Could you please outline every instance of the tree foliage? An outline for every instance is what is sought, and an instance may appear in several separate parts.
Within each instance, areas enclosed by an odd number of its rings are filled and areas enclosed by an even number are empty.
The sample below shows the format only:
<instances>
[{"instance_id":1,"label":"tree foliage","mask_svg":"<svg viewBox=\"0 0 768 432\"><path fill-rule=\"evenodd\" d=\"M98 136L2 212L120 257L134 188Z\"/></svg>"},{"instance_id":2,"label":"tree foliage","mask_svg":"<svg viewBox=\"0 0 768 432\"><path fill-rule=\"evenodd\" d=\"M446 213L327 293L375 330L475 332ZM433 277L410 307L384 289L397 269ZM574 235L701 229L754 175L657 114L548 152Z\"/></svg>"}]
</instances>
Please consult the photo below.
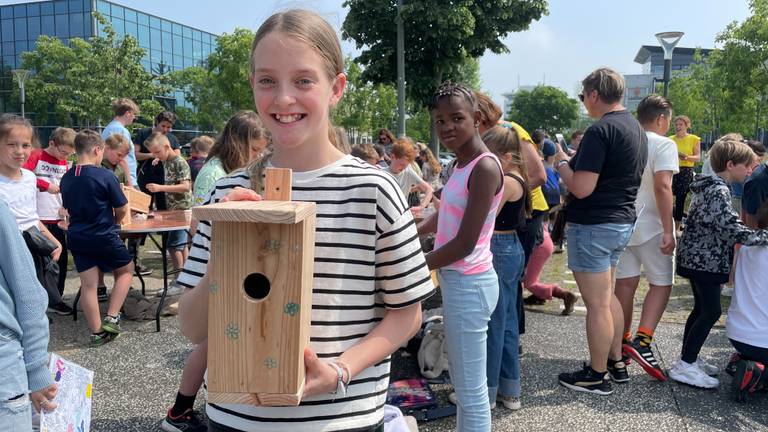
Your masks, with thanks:
<instances>
[{"instance_id":1,"label":"tree foliage","mask_svg":"<svg viewBox=\"0 0 768 432\"><path fill-rule=\"evenodd\" d=\"M540 85L530 91L521 90L516 93L506 118L520 124L528 130L542 128L552 133L562 131L570 127L578 118L579 103L571 98L563 91L555 87Z\"/></svg>"},{"instance_id":2,"label":"tree foliage","mask_svg":"<svg viewBox=\"0 0 768 432\"><path fill-rule=\"evenodd\" d=\"M722 48L712 52L702 63L693 65L686 71L675 76L670 83L670 98L677 114L685 114L691 118L694 133L701 134L713 131L720 135L729 132L739 132L746 136L753 136L757 126L765 127L766 113L768 109L768 29L768 0L750 0L751 16L741 23L732 22L718 36L716 41L722 44Z\"/></svg>"},{"instance_id":3,"label":"tree foliage","mask_svg":"<svg viewBox=\"0 0 768 432\"><path fill-rule=\"evenodd\" d=\"M397 102L395 89L393 85L375 84L363 80L361 67L349 57L345 61L345 69L347 77L347 84L343 97L333 113L334 124L345 127L353 143L358 143L362 141L363 136L375 136L377 130L382 127L391 128L395 122Z\"/></svg>"},{"instance_id":4,"label":"tree foliage","mask_svg":"<svg viewBox=\"0 0 768 432\"><path fill-rule=\"evenodd\" d=\"M154 77L140 65L144 52L133 37L118 38L110 25L100 15L95 14L103 25L103 36L88 39L72 38L67 46L59 39L42 35L38 38L34 51L22 53L22 67L32 72L25 85L27 111L34 112L36 124L75 125L94 125L105 122L112 118L111 101L116 98L125 97L133 99L145 113L156 113L162 109L154 96L166 94L172 89L164 83L163 77Z\"/></svg>"},{"instance_id":5,"label":"tree foliage","mask_svg":"<svg viewBox=\"0 0 768 432\"><path fill-rule=\"evenodd\" d=\"M252 30L237 28L230 34L225 33L217 38L217 47L209 56L206 64L188 68L170 74L173 84L184 91L186 99L195 106L194 121L200 126L206 128L220 129L232 114L240 110L252 110L254 105L249 79L250 73L249 69L251 48L255 34Z\"/></svg>"},{"instance_id":6,"label":"tree foliage","mask_svg":"<svg viewBox=\"0 0 768 432\"><path fill-rule=\"evenodd\" d=\"M508 49L501 40L509 33L527 29L531 21L540 19L547 11L547 2L543 0L489 0L478 2L471 0L453 0L449 2L434 0L405 1L402 10L404 28L407 92L412 101L424 106L442 79L455 77L468 59L481 57L487 49L495 53L507 53ZM363 79L370 82L395 84L396 78L396 30L397 2L393 0L346 0L342 5L350 9L342 27L342 34L344 38L353 40L362 52L356 60L364 67Z\"/></svg>"}]
</instances>

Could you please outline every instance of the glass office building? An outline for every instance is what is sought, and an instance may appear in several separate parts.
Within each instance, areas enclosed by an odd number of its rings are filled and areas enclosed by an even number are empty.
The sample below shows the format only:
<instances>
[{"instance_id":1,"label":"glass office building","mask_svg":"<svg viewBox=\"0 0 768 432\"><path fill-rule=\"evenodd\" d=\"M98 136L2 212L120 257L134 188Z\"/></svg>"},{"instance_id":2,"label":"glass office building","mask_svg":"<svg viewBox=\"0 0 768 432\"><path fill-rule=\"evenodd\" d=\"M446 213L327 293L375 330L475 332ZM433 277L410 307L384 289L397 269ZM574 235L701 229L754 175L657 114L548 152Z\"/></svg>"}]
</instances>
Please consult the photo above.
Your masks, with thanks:
<instances>
[{"instance_id":1,"label":"glass office building","mask_svg":"<svg viewBox=\"0 0 768 432\"><path fill-rule=\"evenodd\" d=\"M13 4L0 7L0 57L2 61L0 77L0 112L15 112L19 111L15 98L11 98L12 90L17 84L10 75L10 70L21 67L21 53L34 49L38 36L45 35L57 37L66 43L72 38L87 38L99 35L103 30L91 12L96 11L106 18L119 36L132 35L146 52L141 65L155 74L202 64L216 46L216 35L169 20L121 5L101 0L56 0ZM170 95L157 95L169 109L176 105L187 106L182 92L178 91Z\"/></svg>"}]
</instances>

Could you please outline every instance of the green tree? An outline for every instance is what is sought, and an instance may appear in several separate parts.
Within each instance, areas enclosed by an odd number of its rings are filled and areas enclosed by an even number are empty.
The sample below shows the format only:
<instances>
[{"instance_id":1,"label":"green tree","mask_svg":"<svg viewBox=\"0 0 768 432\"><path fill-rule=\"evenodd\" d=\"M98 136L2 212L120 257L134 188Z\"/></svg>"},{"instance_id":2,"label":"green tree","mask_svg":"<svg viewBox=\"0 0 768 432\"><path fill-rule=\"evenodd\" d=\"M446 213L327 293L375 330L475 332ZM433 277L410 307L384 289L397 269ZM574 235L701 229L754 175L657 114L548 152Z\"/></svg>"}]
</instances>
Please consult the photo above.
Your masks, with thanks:
<instances>
[{"instance_id":1,"label":"green tree","mask_svg":"<svg viewBox=\"0 0 768 432\"><path fill-rule=\"evenodd\" d=\"M154 96L167 94L171 89L164 81L164 77L154 77L142 67L140 62L145 52L133 37L118 38L110 25L96 12L96 17L104 26L104 36L93 37L86 41L80 38L71 39L68 46L56 38L45 36L38 37L35 50L22 54L22 67L33 72L25 85L28 110L35 113L36 124L77 125L91 126L107 121L113 117L110 104L113 99L123 97L134 99L145 113L154 113L163 109Z\"/></svg>"},{"instance_id":2,"label":"green tree","mask_svg":"<svg viewBox=\"0 0 768 432\"><path fill-rule=\"evenodd\" d=\"M202 127L207 128L220 129L232 114L240 110L254 110L254 104L249 80L250 54L255 33L249 29L236 28L232 34L225 33L217 38L217 47L210 55L204 65L192 67L171 74L171 80L176 87L183 89L186 99L196 107L195 122Z\"/></svg>"},{"instance_id":3,"label":"green tree","mask_svg":"<svg viewBox=\"0 0 768 432\"><path fill-rule=\"evenodd\" d=\"M544 129L551 133L562 131L570 127L578 118L578 102L570 97L563 91L555 87L540 85L530 91L522 90L517 92L511 104L507 118L520 124L529 131L540 128Z\"/></svg>"},{"instance_id":4,"label":"green tree","mask_svg":"<svg viewBox=\"0 0 768 432\"><path fill-rule=\"evenodd\" d=\"M468 0L455 0L448 2L433 0L406 1L402 8L402 16L404 23L407 93L414 102L424 105L442 80L457 72L469 58L478 58L488 50L495 53L505 53L509 51L502 41L508 33L527 29L531 21L540 19L547 11L547 2L543 0L490 0L479 2ZM396 83L396 30L397 2L376 0L347 0L342 5L350 9L342 26L342 34L344 38L353 40L362 52L357 60L364 68L363 79L378 83Z\"/></svg>"}]
</instances>

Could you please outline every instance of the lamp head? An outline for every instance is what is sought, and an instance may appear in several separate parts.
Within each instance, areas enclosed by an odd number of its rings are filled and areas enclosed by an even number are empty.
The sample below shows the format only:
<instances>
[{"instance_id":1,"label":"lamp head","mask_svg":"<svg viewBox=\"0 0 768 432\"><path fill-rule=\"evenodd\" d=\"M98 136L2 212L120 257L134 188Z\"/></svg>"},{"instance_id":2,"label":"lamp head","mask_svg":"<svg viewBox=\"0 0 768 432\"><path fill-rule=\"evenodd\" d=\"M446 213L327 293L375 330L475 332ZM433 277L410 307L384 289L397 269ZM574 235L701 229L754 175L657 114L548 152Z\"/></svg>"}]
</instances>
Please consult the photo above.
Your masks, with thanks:
<instances>
[{"instance_id":1,"label":"lamp head","mask_svg":"<svg viewBox=\"0 0 768 432\"><path fill-rule=\"evenodd\" d=\"M28 77L30 73L30 71L25 69L13 69L11 72L17 80L19 84L19 87L22 87L24 82Z\"/></svg>"},{"instance_id":2,"label":"lamp head","mask_svg":"<svg viewBox=\"0 0 768 432\"><path fill-rule=\"evenodd\" d=\"M684 34L683 32L672 31L670 32L661 32L654 35L662 46L664 51L664 60L671 60L674 48L678 43Z\"/></svg>"}]
</instances>

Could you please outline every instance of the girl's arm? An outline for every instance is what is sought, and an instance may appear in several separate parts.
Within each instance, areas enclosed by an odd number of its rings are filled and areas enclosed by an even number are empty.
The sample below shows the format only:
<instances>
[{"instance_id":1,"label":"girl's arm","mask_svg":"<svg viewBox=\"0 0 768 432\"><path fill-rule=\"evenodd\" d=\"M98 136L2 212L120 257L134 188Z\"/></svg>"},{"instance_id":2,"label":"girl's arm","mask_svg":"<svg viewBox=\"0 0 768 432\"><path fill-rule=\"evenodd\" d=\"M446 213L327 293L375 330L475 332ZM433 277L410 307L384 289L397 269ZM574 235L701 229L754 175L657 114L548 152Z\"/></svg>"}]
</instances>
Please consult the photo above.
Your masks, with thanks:
<instances>
[{"instance_id":1,"label":"girl's arm","mask_svg":"<svg viewBox=\"0 0 768 432\"><path fill-rule=\"evenodd\" d=\"M432 186L428 183L421 179L420 183L415 186L418 190L424 193L424 197L421 202L420 205L421 208L426 208L432 200L433 194L433 190Z\"/></svg>"},{"instance_id":2,"label":"girl's arm","mask_svg":"<svg viewBox=\"0 0 768 432\"><path fill-rule=\"evenodd\" d=\"M535 144L529 141L521 140L522 145L521 146L525 156L525 161L529 184L531 190L544 184L547 178L545 169L542 160L541 155L539 154Z\"/></svg>"},{"instance_id":3,"label":"girl's arm","mask_svg":"<svg viewBox=\"0 0 768 432\"><path fill-rule=\"evenodd\" d=\"M427 218L417 225L417 233L419 236L431 234L436 232L438 221L439 214L439 210L436 209L435 213L431 215Z\"/></svg>"},{"instance_id":4,"label":"girl's arm","mask_svg":"<svg viewBox=\"0 0 768 432\"><path fill-rule=\"evenodd\" d=\"M499 187L502 183L501 173L498 164L490 158L482 158L476 165L470 176L467 209L463 216L457 235L440 248L427 254L426 258L429 269L440 268L455 262L469 255L476 245L486 218L491 210L493 199Z\"/></svg>"},{"instance_id":5,"label":"girl's arm","mask_svg":"<svg viewBox=\"0 0 768 432\"><path fill-rule=\"evenodd\" d=\"M510 177L505 175L503 178L504 186L504 192L502 200L500 207L504 205L504 203L510 201L514 202L523 197L524 191L521 183L514 179Z\"/></svg>"},{"instance_id":6,"label":"girl's arm","mask_svg":"<svg viewBox=\"0 0 768 432\"><path fill-rule=\"evenodd\" d=\"M179 193L190 191L190 186L191 182L189 180L185 180L175 185L166 185L156 184L152 183L147 185L147 189L153 192ZM150 185L154 185L151 188Z\"/></svg>"},{"instance_id":7,"label":"girl's arm","mask_svg":"<svg viewBox=\"0 0 768 432\"><path fill-rule=\"evenodd\" d=\"M404 343L408 341L418 330L421 324L421 304L418 302L401 309L388 309L382 321L369 333L365 337L342 354L337 361L339 365L347 366L349 370L344 372L343 380L346 382L364 370L374 365L393 353ZM305 352L305 362L307 373L303 397L331 392L336 389L338 376L334 368L325 361L319 360L312 350L308 348Z\"/></svg>"},{"instance_id":8,"label":"girl's arm","mask_svg":"<svg viewBox=\"0 0 768 432\"><path fill-rule=\"evenodd\" d=\"M701 160L701 156L700 141L697 141L694 145L693 150L693 154L691 155L685 155L684 160L693 162L697 162Z\"/></svg>"}]
</instances>

